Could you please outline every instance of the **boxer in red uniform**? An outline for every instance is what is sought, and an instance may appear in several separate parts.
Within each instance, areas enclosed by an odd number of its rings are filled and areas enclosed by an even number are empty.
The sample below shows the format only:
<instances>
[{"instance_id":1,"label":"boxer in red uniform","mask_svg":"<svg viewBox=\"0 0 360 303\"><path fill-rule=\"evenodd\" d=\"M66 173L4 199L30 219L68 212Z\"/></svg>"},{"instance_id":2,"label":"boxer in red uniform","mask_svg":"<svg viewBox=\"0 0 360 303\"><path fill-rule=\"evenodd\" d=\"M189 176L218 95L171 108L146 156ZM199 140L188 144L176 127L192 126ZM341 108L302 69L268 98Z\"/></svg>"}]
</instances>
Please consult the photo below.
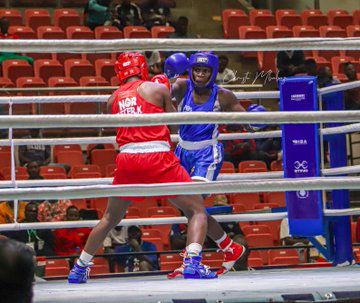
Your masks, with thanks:
<instances>
[{"instance_id":1,"label":"boxer in red uniform","mask_svg":"<svg viewBox=\"0 0 360 303\"><path fill-rule=\"evenodd\" d=\"M167 125L158 126L118 127L116 139L119 146L119 153L116 160L116 169L113 184L165 183L174 182L191 182L190 176L182 167L178 159L170 149L170 134ZM108 111L114 114L122 114L127 115L174 112L168 88L164 85L148 81L148 70L144 56L136 52L132 53L121 53L115 64L115 71L120 81L120 88L109 98L107 106ZM217 277L216 273L210 271L207 266L201 264L201 252L207 229L207 216L201 195L169 197L169 201L188 215L188 237L186 251L187 259L184 274L184 278L201 279L212 279ZM116 226L125 215L127 209L132 201L143 199L138 197L111 197L104 215L97 226L93 229L83 250L77 262L69 274L68 279L69 283L86 283L91 265L92 258L110 230Z\"/></svg>"}]
</instances>

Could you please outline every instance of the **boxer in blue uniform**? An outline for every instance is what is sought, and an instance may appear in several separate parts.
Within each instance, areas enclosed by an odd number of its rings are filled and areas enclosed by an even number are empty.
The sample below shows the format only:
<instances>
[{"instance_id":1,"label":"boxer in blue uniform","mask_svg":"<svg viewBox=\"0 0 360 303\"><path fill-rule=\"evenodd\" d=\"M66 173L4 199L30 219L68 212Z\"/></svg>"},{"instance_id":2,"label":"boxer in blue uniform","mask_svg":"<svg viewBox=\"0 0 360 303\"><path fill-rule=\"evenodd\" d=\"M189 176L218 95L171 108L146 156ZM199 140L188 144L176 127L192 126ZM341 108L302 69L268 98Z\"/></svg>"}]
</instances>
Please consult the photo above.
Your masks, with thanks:
<instances>
[{"instance_id":1,"label":"boxer in blue uniform","mask_svg":"<svg viewBox=\"0 0 360 303\"><path fill-rule=\"evenodd\" d=\"M178 78L172 86L172 96L176 99L178 106L178 110L182 112L240 112L245 111L231 91L218 87L215 83L218 67L218 57L212 53L206 52L199 52L190 56L189 61L183 53L176 53L169 57L165 62L164 70L166 75L171 78L183 73L188 69L189 79L182 79ZM180 140L175 152L184 168L189 172L193 180L200 181L215 181L221 169L224 157L224 152L223 145L217 140L219 133L217 124L195 124L193 125L181 125L179 130ZM224 253L224 261L222 267L217 273L220 275L228 272L239 258L244 255L246 250L244 246L234 242L228 237L220 225L213 217L208 216L208 234L217 244ZM173 277L181 273L182 267L174 271L169 277Z\"/></svg>"}]
</instances>

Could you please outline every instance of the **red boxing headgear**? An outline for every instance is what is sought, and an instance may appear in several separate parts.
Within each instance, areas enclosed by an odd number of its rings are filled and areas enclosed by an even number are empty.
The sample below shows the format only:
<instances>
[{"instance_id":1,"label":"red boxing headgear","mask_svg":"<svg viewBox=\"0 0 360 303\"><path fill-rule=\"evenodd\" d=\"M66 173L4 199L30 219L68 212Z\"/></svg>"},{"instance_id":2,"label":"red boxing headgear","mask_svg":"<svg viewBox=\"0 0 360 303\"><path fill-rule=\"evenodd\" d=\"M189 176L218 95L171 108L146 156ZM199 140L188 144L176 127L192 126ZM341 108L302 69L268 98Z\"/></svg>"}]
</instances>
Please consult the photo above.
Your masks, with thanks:
<instances>
[{"instance_id":1,"label":"red boxing headgear","mask_svg":"<svg viewBox=\"0 0 360 303\"><path fill-rule=\"evenodd\" d=\"M133 76L139 76L142 80L147 81L148 79L148 68L145 57L141 54L137 52L125 52L120 54L114 66L115 72L120 82L120 85L125 83L125 80Z\"/></svg>"},{"instance_id":2,"label":"red boxing headgear","mask_svg":"<svg viewBox=\"0 0 360 303\"><path fill-rule=\"evenodd\" d=\"M154 76L153 76L151 80L151 82L153 82L163 84L167 87L170 92L171 88L170 82L168 78L165 74L159 74Z\"/></svg>"}]
</instances>

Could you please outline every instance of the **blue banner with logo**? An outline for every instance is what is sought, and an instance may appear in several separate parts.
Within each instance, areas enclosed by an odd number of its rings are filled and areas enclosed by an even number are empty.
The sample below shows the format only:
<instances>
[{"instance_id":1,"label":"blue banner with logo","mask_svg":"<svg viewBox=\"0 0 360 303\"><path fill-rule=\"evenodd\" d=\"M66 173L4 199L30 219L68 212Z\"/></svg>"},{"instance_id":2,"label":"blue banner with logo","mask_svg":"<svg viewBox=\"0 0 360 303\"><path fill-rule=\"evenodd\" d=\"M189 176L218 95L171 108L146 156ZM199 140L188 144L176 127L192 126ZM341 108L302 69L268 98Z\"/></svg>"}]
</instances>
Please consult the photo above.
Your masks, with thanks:
<instances>
[{"instance_id":1,"label":"blue banner with logo","mask_svg":"<svg viewBox=\"0 0 360 303\"><path fill-rule=\"evenodd\" d=\"M301 178L316 177L320 176L320 160L318 124L283 124L282 129L283 165L285 178ZM322 199L321 191L309 191L299 188L299 191L286 192L286 199L289 223L289 231L292 236L314 236L323 234L323 222ZM302 77L292 77L279 80L280 96L280 106L282 111L314 111L318 110L316 77L304 76Z\"/></svg>"}]
</instances>

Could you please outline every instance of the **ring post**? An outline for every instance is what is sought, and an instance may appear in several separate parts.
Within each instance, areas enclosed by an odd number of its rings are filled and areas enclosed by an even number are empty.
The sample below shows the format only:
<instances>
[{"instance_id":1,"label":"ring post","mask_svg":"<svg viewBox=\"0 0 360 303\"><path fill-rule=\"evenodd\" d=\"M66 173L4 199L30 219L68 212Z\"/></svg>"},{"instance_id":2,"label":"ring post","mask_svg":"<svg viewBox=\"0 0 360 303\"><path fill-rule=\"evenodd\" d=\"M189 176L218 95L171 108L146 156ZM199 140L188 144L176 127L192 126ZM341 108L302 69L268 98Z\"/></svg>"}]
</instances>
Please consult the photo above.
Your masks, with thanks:
<instances>
[{"instance_id":1,"label":"ring post","mask_svg":"<svg viewBox=\"0 0 360 303\"><path fill-rule=\"evenodd\" d=\"M332 226L334 253L334 265L349 265L353 263L352 241L351 236L351 225L349 216L342 216L331 219ZM347 159L346 136L345 134L335 134L337 135L325 136L324 138L328 143L330 159L330 164L331 168L347 166ZM344 110L344 96L342 91L326 94L322 96L322 105L324 110L332 111L335 110ZM349 190L334 190L331 192L332 200L332 209L341 209L350 208ZM329 123L325 126L330 127L343 126L343 123Z\"/></svg>"},{"instance_id":2,"label":"ring post","mask_svg":"<svg viewBox=\"0 0 360 303\"><path fill-rule=\"evenodd\" d=\"M307 124L282 124L282 131L283 163L285 178L297 178L316 177L320 176L319 128L318 124L312 123ZM286 200L288 213L289 227L289 231L292 236L310 237L324 234L322 196L320 190L312 191L302 190L300 187L298 191L286 192ZM318 111L316 77L304 76L302 77L290 77L279 80L280 98L280 107L282 111Z\"/></svg>"}]
</instances>

